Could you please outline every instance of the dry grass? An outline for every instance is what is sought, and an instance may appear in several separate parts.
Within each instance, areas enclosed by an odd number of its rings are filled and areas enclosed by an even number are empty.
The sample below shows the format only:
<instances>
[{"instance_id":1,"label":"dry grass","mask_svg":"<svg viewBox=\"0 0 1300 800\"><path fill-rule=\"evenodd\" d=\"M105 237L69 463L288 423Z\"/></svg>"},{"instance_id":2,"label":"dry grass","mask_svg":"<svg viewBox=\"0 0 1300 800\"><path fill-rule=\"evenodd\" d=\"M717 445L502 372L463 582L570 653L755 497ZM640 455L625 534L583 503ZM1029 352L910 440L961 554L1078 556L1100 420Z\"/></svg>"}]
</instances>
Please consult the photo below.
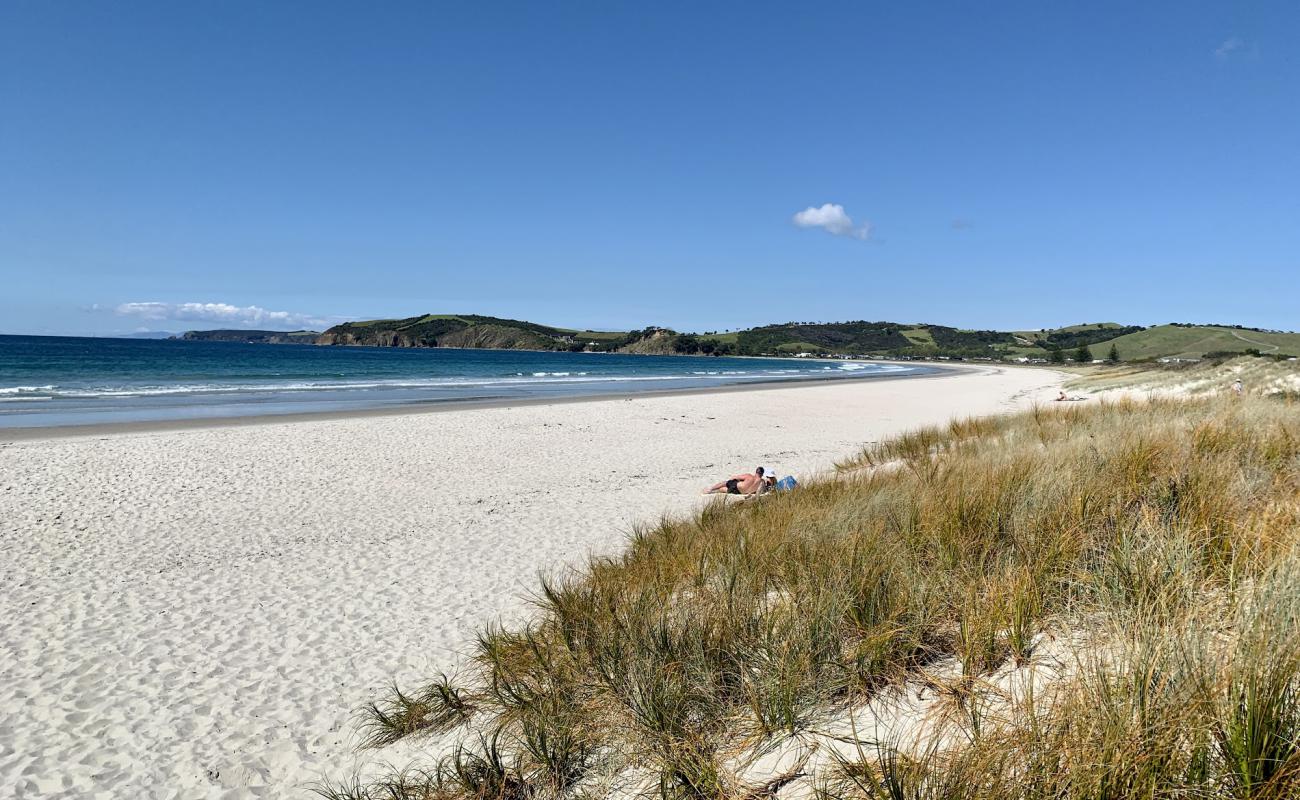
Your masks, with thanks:
<instances>
[{"instance_id":1,"label":"dry grass","mask_svg":"<svg viewBox=\"0 0 1300 800\"><path fill-rule=\"evenodd\" d=\"M1247 393L1255 396L1300 399L1300 362L1278 360L1266 357L1238 357L1225 362L1209 361L1177 365L1145 364L1125 364L1101 367L1083 367L1071 370L1080 376L1069 382L1068 389L1096 392L1120 391L1125 393L1191 396L1230 394L1233 380L1241 379Z\"/></svg>"},{"instance_id":2,"label":"dry grass","mask_svg":"<svg viewBox=\"0 0 1300 800\"><path fill-rule=\"evenodd\" d=\"M369 715L369 742L377 745L424 734L460 731L461 742L427 772L396 775L385 783L322 788L334 798L539 798L622 795L705 798L783 796L799 788L828 797L959 798L1288 797L1300 793L1300 591L1300 413L1293 402L1250 397L1076 405L919 431L870 448L841 465L841 476L757 503L711 506L695 519L666 522L638 533L624 554L543 583L534 620L522 629L485 629L461 679L388 696ZM794 772L758 776L741 765L812 735L819 726L919 680L943 697L951 733L919 748L857 736L852 747ZM1045 630L1069 631L1068 669L1035 691L1010 693L991 690L1004 675L1031 671Z\"/></svg>"}]
</instances>

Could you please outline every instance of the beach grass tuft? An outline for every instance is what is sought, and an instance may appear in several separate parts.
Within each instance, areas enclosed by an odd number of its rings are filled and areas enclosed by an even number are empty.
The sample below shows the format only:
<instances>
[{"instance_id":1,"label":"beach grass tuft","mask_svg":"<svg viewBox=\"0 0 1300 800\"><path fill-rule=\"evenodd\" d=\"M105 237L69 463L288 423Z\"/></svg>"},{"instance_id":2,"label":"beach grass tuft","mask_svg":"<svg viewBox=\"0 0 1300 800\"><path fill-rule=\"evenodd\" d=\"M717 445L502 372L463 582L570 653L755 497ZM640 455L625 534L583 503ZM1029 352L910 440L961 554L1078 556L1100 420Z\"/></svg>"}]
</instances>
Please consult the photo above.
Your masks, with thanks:
<instances>
[{"instance_id":1,"label":"beach grass tuft","mask_svg":"<svg viewBox=\"0 0 1300 800\"><path fill-rule=\"evenodd\" d=\"M402 691L400 687L394 685L386 697L367 706L363 711L363 747L376 748L388 745L419 732L444 732L467 721L474 709L465 692L455 686L446 675L442 675L417 693L409 694Z\"/></svg>"}]
</instances>

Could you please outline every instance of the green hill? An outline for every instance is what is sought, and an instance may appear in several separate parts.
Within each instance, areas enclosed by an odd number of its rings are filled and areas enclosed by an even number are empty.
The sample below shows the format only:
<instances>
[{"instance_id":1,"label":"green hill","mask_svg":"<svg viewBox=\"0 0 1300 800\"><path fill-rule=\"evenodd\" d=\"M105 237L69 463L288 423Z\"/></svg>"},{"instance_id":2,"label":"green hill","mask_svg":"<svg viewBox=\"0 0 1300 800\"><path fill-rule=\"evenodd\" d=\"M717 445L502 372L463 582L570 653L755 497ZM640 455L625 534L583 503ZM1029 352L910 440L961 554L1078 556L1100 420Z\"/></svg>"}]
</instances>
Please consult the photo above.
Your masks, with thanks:
<instances>
[{"instance_id":1,"label":"green hill","mask_svg":"<svg viewBox=\"0 0 1300 800\"><path fill-rule=\"evenodd\" d=\"M701 344L695 337L658 327L649 327L639 331L617 332L559 328L525 321L470 314L458 315L425 314L417 317L350 322L331 327L316 339L317 344L393 347L438 347L573 351L659 353L711 353L716 347L711 344Z\"/></svg>"},{"instance_id":2,"label":"green hill","mask_svg":"<svg viewBox=\"0 0 1300 800\"><path fill-rule=\"evenodd\" d=\"M778 355L804 352L827 354L881 355L920 357L944 355L962 357L995 356L995 347L1015 344L1012 335L1006 332L963 330L946 326L878 321L851 321L836 323L793 322L758 327L735 332L704 334L699 339L715 342L739 355Z\"/></svg>"},{"instance_id":3,"label":"green hill","mask_svg":"<svg viewBox=\"0 0 1300 800\"><path fill-rule=\"evenodd\" d=\"M317 343L329 345L356 345L394 347L455 347L548 350L571 350L579 341L577 332L524 321L477 315L443 315L427 314L403 319L385 319L351 322L331 327L318 338Z\"/></svg>"},{"instance_id":4,"label":"green hill","mask_svg":"<svg viewBox=\"0 0 1300 800\"><path fill-rule=\"evenodd\" d=\"M1149 328L1112 322L1090 323L1033 331L964 330L942 325L859 321L840 323L787 323L699 337L731 349L739 355L778 355L802 352L900 357L952 357L956 358L1047 359L1055 349L1072 356L1081 345L1089 346L1095 358L1106 358L1113 343L1123 361L1167 358L1199 358L1218 355L1242 354L1255 350L1264 355L1300 355L1300 333L1273 332L1234 326L1171 324Z\"/></svg>"},{"instance_id":5,"label":"green hill","mask_svg":"<svg viewBox=\"0 0 1300 800\"><path fill-rule=\"evenodd\" d=\"M1083 345L1089 346L1114 339L1120 336L1139 332L1145 329L1141 326L1124 326L1117 323L1110 322L1069 326L1061 328L1031 332L1016 332L1017 339L1027 339L1036 346L1045 349L1073 349Z\"/></svg>"},{"instance_id":6,"label":"green hill","mask_svg":"<svg viewBox=\"0 0 1300 800\"><path fill-rule=\"evenodd\" d=\"M527 322L474 315L427 315L401 319L385 319L351 322L332 327L322 334L317 342L325 344L413 347L459 346L502 347L520 346L529 349L561 349L557 346L564 338L560 330ZM477 344L460 345L461 341L477 341Z\"/></svg>"},{"instance_id":7,"label":"green hill","mask_svg":"<svg viewBox=\"0 0 1300 800\"><path fill-rule=\"evenodd\" d=\"M1197 358L1219 354L1242 354L1256 349L1262 354L1300 354L1300 333L1280 333L1231 326L1174 324L1146 328L1112 322L1090 323L1033 331L970 330L935 324L880 321L814 322L788 322L729 332L683 333L656 326L629 332L580 330L489 316L428 314L414 317L351 322L332 327L315 339L318 344L399 347L452 347L747 356L811 354L914 358L934 358L1047 360L1055 349L1072 357L1080 346L1089 346L1095 358L1106 358L1113 344L1124 361L1166 358Z\"/></svg>"},{"instance_id":8,"label":"green hill","mask_svg":"<svg viewBox=\"0 0 1300 800\"><path fill-rule=\"evenodd\" d=\"M1239 354L1255 350L1264 355L1300 355L1300 333L1270 332L1237 327L1171 324L1157 326L1105 340L1092 350L1101 358L1113 343L1123 360L1174 358L1194 359L1216 354Z\"/></svg>"}]
</instances>

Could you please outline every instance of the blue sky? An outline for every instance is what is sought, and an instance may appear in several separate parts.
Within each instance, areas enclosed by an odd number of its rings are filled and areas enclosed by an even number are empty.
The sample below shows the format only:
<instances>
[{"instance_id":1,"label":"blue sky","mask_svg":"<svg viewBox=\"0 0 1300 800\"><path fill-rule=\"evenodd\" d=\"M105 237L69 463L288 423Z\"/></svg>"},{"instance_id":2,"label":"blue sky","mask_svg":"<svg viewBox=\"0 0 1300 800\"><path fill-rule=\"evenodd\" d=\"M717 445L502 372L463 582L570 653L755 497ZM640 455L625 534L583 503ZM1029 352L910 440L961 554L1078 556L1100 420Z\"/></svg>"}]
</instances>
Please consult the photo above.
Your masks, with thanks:
<instances>
[{"instance_id":1,"label":"blue sky","mask_svg":"<svg viewBox=\"0 0 1300 800\"><path fill-rule=\"evenodd\" d=\"M1087 321L1209 321L1297 329L1300 317L1300 3L574 3L76 2L10 0L0 5L0 333L104 333L249 325L282 328L354 318L469 311L575 326L622 328L655 324L705 331L789 320L887 319L985 327L1041 327Z\"/></svg>"}]
</instances>

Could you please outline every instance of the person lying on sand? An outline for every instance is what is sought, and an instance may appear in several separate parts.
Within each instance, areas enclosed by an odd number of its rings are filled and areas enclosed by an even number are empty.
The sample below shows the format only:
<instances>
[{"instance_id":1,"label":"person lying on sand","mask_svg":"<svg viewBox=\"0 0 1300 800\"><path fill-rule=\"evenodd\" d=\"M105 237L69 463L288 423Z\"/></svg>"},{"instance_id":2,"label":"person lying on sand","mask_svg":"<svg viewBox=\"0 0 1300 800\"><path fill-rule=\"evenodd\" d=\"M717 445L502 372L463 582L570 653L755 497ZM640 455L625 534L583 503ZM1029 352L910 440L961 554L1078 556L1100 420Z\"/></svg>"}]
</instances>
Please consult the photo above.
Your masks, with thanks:
<instances>
[{"instance_id":1,"label":"person lying on sand","mask_svg":"<svg viewBox=\"0 0 1300 800\"><path fill-rule=\"evenodd\" d=\"M721 493L725 494L746 495L757 494L764 483L764 468L760 466L756 468L755 472L736 475L707 489L702 493L707 494Z\"/></svg>"}]
</instances>

